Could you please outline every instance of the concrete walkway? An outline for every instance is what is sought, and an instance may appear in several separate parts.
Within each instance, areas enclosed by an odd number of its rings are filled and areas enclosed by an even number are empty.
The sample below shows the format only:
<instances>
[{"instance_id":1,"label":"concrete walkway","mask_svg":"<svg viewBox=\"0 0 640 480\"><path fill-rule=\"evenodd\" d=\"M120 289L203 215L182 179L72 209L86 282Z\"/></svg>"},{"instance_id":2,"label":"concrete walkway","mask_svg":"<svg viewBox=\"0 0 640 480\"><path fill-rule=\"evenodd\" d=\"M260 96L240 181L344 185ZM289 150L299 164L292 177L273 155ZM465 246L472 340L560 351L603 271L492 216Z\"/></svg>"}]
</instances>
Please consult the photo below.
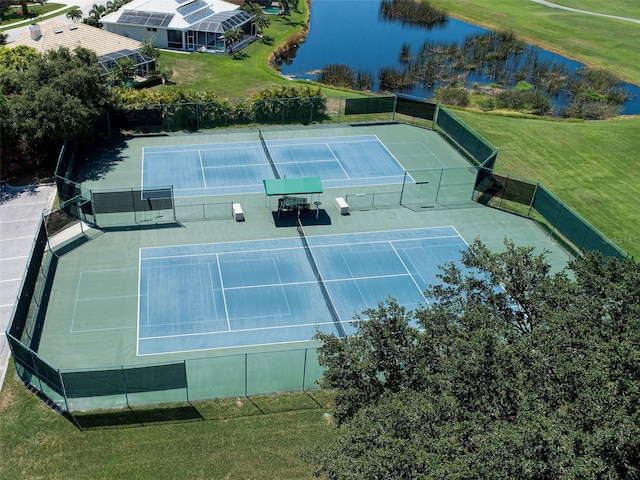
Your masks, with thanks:
<instances>
[{"instance_id":1,"label":"concrete walkway","mask_svg":"<svg viewBox=\"0 0 640 480\"><path fill-rule=\"evenodd\" d=\"M54 185L43 185L20 187L12 187L4 183L0 190L0 351L0 388L3 383L6 373L10 350L4 333L8 326L14 306L21 284L33 243L36 230L42 213L49 210L52 205L56 190Z\"/></svg>"},{"instance_id":2,"label":"concrete walkway","mask_svg":"<svg viewBox=\"0 0 640 480\"><path fill-rule=\"evenodd\" d=\"M544 0L532 0L533 2L549 7L563 10L572 12L603 17L608 18L636 23L640 24L640 19L636 19L632 18L589 11L568 7L560 5Z\"/></svg>"},{"instance_id":3,"label":"concrete walkway","mask_svg":"<svg viewBox=\"0 0 640 480\"><path fill-rule=\"evenodd\" d=\"M74 23L62 13L70 6L77 6L82 10L84 19L88 16L89 12L94 4L105 5L106 1L102 2L93 0L79 0L74 2L66 4L65 6L57 10L48 13L45 20L43 20L36 18L21 22L14 28L3 30L3 33L8 34L8 42L15 41L23 32L28 31L28 26L34 23L46 24L48 21L55 20L59 22L70 23Z\"/></svg>"}]
</instances>

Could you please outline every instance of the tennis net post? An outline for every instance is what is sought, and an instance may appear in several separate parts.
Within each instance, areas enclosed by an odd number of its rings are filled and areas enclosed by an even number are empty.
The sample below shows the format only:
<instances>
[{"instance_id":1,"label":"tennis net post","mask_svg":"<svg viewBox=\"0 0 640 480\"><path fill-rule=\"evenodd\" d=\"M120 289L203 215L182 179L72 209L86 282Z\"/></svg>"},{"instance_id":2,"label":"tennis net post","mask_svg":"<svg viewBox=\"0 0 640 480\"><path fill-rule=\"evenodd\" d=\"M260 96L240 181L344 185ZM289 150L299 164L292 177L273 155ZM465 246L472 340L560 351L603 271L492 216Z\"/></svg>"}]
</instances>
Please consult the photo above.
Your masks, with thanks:
<instances>
[{"instance_id":1,"label":"tennis net post","mask_svg":"<svg viewBox=\"0 0 640 480\"><path fill-rule=\"evenodd\" d=\"M314 257L310 246L308 242L300 218L297 221L297 230L302 242L308 260L315 275L325 301L341 338L346 338L347 334L341 321L338 313L332 301L329 293Z\"/></svg>"},{"instance_id":2,"label":"tennis net post","mask_svg":"<svg viewBox=\"0 0 640 480\"><path fill-rule=\"evenodd\" d=\"M272 157L267 147L266 142L262 133L261 129L259 127L258 132L259 136L263 149L268 160L271 166L273 172L276 179L280 179L281 177L276 167Z\"/></svg>"}]
</instances>

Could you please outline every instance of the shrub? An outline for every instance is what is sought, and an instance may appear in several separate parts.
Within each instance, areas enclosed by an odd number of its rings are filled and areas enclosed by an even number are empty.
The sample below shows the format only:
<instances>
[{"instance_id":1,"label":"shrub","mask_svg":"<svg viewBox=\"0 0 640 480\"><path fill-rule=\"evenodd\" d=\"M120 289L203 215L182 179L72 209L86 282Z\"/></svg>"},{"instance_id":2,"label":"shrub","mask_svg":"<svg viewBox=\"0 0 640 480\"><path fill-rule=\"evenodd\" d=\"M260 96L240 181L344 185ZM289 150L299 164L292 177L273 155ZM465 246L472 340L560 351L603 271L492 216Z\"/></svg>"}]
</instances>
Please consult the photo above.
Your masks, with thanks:
<instances>
[{"instance_id":1,"label":"shrub","mask_svg":"<svg viewBox=\"0 0 640 480\"><path fill-rule=\"evenodd\" d=\"M470 104L470 95L468 91L464 88L452 87L441 87L436 90L435 95L436 99L437 99L444 104L448 105L465 107Z\"/></svg>"},{"instance_id":2,"label":"shrub","mask_svg":"<svg viewBox=\"0 0 640 480\"><path fill-rule=\"evenodd\" d=\"M413 76L406 71L390 67L380 69L379 77L380 87L383 90L393 90L411 87L415 84Z\"/></svg>"},{"instance_id":3,"label":"shrub","mask_svg":"<svg viewBox=\"0 0 640 480\"><path fill-rule=\"evenodd\" d=\"M532 90L533 86L529 83L524 80L520 80L513 88L513 90L517 92L527 92Z\"/></svg>"},{"instance_id":4,"label":"shrub","mask_svg":"<svg viewBox=\"0 0 640 480\"><path fill-rule=\"evenodd\" d=\"M560 110L560 115L569 118L578 118L586 120L602 120L616 116L620 107L602 102L591 102L580 99L575 99L565 107Z\"/></svg>"},{"instance_id":5,"label":"shrub","mask_svg":"<svg viewBox=\"0 0 640 480\"><path fill-rule=\"evenodd\" d=\"M496 107L496 102L493 96L491 95L487 95L480 97L477 101L478 105L482 111L491 111L495 109Z\"/></svg>"},{"instance_id":6,"label":"shrub","mask_svg":"<svg viewBox=\"0 0 640 480\"><path fill-rule=\"evenodd\" d=\"M339 87L351 88L354 84L355 75L352 69L348 65L336 64L325 65L317 80L321 83Z\"/></svg>"},{"instance_id":7,"label":"shrub","mask_svg":"<svg viewBox=\"0 0 640 480\"><path fill-rule=\"evenodd\" d=\"M358 70L355 76L354 88L357 90L370 90L373 85L373 76L371 72L366 71Z\"/></svg>"},{"instance_id":8,"label":"shrub","mask_svg":"<svg viewBox=\"0 0 640 480\"><path fill-rule=\"evenodd\" d=\"M505 90L497 93L495 97L497 107L510 110L525 111L531 111L537 114L545 114L550 110L551 105L549 100L542 91L538 90L527 91Z\"/></svg>"}]
</instances>

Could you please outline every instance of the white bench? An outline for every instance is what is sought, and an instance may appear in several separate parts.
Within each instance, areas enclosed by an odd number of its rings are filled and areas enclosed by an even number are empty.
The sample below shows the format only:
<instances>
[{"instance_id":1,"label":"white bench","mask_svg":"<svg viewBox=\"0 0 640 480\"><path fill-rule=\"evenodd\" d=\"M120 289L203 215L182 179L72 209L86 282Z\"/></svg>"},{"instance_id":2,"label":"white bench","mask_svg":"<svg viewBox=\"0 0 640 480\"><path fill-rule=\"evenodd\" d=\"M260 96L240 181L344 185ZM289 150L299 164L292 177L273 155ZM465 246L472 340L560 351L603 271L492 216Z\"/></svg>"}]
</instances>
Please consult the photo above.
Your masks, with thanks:
<instances>
[{"instance_id":1,"label":"white bench","mask_svg":"<svg viewBox=\"0 0 640 480\"><path fill-rule=\"evenodd\" d=\"M239 222L244 221L244 213L240 203L233 203L232 206L232 211L234 219Z\"/></svg>"},{"instance_id":2,"label":"white bench","mask_svg":"<svg viewBox=\"0 0 640 480\"><path fill-rule=\"evenodd\" d=\"M349 207L345 200L341 197L337 197L336 199L335 197L335 206L338 211L341 215L348 215L349 213Z\"/></svg>"}]
</instances>

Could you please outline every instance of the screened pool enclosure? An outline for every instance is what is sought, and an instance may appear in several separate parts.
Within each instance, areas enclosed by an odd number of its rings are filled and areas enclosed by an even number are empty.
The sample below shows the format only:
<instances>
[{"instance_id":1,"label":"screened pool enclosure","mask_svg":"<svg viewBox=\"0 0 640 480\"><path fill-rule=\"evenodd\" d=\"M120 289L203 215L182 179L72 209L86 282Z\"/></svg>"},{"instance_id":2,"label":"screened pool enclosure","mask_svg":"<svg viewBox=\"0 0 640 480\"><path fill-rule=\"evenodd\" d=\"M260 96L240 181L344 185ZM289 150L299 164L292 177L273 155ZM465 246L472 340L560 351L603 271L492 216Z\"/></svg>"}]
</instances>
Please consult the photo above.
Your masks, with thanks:
<instances>
[{"instance_id":1,"label":"screened pool enclosure","mask_svg":"<svg viewBox=\"0 0 640 480\"><path fill-rule=\"evenodd\" d=\"M125 49L99 56L98 64L102 70L102 75L105 76L111 72L112 70L121 68L121 63L126 59L131 60L136 70L136 76L145 79L155 73L157 68L156 59L147 56L136 50L131 50Z\"/></svg>"}]
</instances>

